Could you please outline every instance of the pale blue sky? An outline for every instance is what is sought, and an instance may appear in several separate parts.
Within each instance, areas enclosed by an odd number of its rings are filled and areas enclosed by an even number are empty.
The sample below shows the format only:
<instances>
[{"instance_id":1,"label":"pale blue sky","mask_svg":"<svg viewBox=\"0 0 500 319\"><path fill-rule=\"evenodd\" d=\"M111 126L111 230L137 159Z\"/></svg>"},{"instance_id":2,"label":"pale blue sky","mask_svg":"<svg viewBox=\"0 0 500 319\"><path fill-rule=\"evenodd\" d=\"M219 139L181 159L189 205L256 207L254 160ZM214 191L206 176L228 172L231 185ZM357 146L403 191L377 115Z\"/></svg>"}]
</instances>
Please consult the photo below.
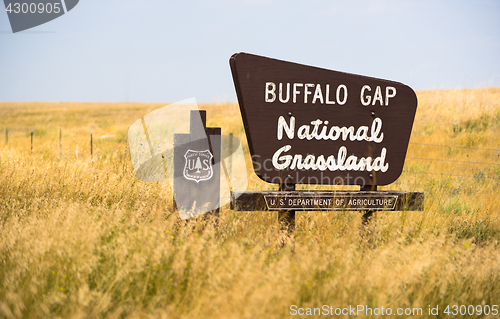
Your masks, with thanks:
<instances>
[{"instance_id":1,"label":"pale blue sky","mask_svg":"<svg viewBox=\"0 0 500 319\"><path fill-rule=\"evenodd\" d=\"M194 97L200 102L236 101L228 60L233 53L246 52L341 71L402 82L417 90L428 89L500 86L500 1L391 1L337 1L315 0L304 1L260 0L235 1L221 0L179 1L81 0L75 8L60 18L26 31L12 35L6 12L0 11L0 101L111 101L172 102Z\"/></svg>"}]
</instances>

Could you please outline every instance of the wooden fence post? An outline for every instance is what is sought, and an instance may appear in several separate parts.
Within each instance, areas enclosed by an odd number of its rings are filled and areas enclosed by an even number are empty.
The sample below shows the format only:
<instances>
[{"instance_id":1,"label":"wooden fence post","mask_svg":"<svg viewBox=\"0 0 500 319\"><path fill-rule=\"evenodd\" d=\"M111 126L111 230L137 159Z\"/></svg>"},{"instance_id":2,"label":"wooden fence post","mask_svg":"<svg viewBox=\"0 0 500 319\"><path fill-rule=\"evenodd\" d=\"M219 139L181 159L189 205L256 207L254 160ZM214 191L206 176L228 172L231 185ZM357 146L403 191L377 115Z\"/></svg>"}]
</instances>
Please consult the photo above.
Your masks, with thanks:
<instances>
[{"instance_id":1,"label":"wooden fence post","mask_svg":"<svg viewBox=\"0 0 500 319\"><path fill-rule=\"evenodd\" d=\"M60 126L59 128L59 156L61 155L62 151L62 131Z\"/></svg>"},{"instance_id":2,"label":"wooden fence post","mask_svg":"<svg viewBox=\"0 0 500 319\"><path fill-rule=\"evenodd\" d=\"M33 152L33 128L31 128L31 152Z\"/></svg>"},{"instance_id":3,"label":"wooden fence post","mask_svg":"<svg viewBox=\"0 0 500 319\"><path fill-rule=\"evenodd\" d=\"M90 127L90 154L91 158L93 154L93 140L92 127Z\"/></svg>"}]
</instances>

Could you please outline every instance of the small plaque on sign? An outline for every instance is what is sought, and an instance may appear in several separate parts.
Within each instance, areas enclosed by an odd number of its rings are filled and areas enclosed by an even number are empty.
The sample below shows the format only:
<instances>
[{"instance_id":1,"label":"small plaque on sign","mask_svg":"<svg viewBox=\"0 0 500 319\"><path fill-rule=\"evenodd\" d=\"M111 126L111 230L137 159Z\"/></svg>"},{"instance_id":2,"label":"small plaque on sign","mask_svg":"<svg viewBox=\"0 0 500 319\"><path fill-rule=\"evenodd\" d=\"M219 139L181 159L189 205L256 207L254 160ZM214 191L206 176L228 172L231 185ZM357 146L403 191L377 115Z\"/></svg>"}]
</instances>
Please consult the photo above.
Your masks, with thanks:
<instances>
[{"instance_id":1,"label":"small plaque on sign","mask_svg":"<svg viewBox=\"0 0 500 319\"><path fill-rule=\"evenodd\" d=\"M267 211L271 210L286 211L313 211L330 210L337 211L342 210L365 211L385 210L385 211L408 210L423 210L424 196L423 192L393 191L284 191L250 191L242 192L234 191L232 194L231 208L236 210L243 211Z\"/></svg>"},{"instance_id":2,"label":"small plaque on sign","mask_svg":"<svg viewBox=\"0 0 500 319\"><path fill-rule=\"evenodd\" d=\"M398 199L398 195L368 194L346 194L319 196L316 194L306 194L301 195L271 194L264 196L268 210L393 210Z\"/></svg>"}]
</instances>

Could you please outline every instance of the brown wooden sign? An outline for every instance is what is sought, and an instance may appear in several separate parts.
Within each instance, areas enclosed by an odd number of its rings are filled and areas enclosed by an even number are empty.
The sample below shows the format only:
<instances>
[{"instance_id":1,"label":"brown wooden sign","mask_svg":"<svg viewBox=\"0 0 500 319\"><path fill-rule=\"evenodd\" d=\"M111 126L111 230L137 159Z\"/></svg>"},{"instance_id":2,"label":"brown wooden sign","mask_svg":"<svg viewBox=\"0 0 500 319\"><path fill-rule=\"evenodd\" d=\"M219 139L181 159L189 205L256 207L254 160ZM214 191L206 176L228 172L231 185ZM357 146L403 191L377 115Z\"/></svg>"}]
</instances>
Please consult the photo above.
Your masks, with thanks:
<instances>
[{"instance_id":1,"label":"brown wooden sign","mask_svg":"<svg viewBox=\"0 0 500 319\"><path fill-rule=\"evenodd\" d=\"M264 181L273 183L308 184L377 185L386 185L395 181L401 174L417 106L417 100L414 90L401 83L324 69L239 52L229 59L255 172Z\"/></svg>"}]
</instances>

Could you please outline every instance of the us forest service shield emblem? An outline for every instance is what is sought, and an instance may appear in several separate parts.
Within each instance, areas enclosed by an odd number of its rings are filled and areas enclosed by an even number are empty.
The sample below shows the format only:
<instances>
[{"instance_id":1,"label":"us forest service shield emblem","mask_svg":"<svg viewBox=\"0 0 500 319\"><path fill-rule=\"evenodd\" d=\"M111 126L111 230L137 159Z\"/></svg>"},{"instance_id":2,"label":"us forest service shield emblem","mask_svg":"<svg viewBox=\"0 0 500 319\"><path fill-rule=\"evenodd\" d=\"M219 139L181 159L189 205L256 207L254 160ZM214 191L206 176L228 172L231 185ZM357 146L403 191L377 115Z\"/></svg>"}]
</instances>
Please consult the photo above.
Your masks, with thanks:
<instances>
[{"instance_id":1,"label":"us forest service shield emblem","mask_svg":"<svg viewBox=\"0 0 500 319\"><path fill-rule=\"evenodd\" d=\"M192 180L198 183L202 181L211 179L213 175L212 162L213 156L209 150L199 151L194 151L188 149L184 156L186 161L183 172L184 177L188 180Z\"/></svg>"}]
</instances>

